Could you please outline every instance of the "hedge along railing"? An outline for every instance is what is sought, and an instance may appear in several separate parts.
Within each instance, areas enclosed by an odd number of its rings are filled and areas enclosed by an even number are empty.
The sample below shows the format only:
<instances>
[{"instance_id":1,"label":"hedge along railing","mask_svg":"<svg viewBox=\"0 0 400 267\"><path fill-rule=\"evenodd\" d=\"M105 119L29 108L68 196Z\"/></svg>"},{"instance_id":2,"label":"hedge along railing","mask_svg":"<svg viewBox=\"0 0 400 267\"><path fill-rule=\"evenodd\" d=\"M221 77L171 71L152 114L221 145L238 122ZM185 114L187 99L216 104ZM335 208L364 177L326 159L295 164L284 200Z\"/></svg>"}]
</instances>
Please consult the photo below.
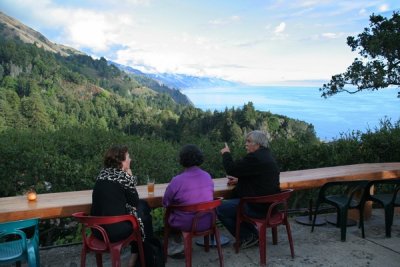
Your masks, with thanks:
<instances>
[{"instance_id":1,"label":"hedge along railing","mask_svg":"<svg viewBox=\"0 0 400 267\"><path fill-rule=\"evenodd\" d=\"M83 130L71 129L62 131L47 133L24 131L11 131L0 133L0 141L2 145L0 151L0 197L9 196L20 194L29 187L34 185L39 193L82 190L92 188L96 177L101 167L105 151L113 144L119 143L128 145L132 158L132 169L135 175L141 176L147 174L154 176L161 182L166 182L181 169L176 161L177 146L157 139L152 140L113 132L101 132L94 130ZM50 187L44 184L50 183Z\"/></svg>"},{"instance_id":2,"label":"hedge along railing","mask_svg":"<svg viewBox=\"0 0 400 267\"><path fill-rule=\"evenodd\" d=\"M0 197L9 196L20 194L30 186L34 185L39 193L91 189L101 166L104 152L114 143L123 143L128 145L132 158L132 170L139 178L140 183L145 183L141 178L144 174L155 177L158 183L165 183L182 170L178 163L177 157L181 144L171 143L152 137L147 138L127 135L117 132L94 129L70 128L52 132L38 132L26 130L11 130L0 133ZM279 139L271 141L271 149L282 171L304 169L369 162L381 162L400 161L400 131L399 122L393 125L389 122L384 122L381 127L374 132L370 131L366 133L354 133L329 143L301 143L295 140ZM206 137L198 138L186 138L186 142L197 144L204 151L205 159L202 168L209 172L214 177L224 177L225 173L222 167L220 152L223 142L210 140ZM231 149L235 158L243 156L245 152L242 144L232 144Z\"/></svg>"}]
</instances>

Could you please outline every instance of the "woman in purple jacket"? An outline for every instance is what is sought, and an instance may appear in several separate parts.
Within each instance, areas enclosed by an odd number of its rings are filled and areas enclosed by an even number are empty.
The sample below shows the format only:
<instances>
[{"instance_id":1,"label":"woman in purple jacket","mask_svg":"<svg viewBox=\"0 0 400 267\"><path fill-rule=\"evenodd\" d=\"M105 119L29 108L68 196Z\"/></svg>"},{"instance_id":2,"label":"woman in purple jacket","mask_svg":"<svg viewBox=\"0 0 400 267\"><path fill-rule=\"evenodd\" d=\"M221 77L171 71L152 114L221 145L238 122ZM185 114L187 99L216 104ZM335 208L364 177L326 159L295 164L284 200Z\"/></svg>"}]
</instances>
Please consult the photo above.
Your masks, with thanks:
<instances>
[{"instance_id":1,"label":"woman in purple jacket","mask_svg":"<svg viewBox=\"0 0 400 267\"><path fill-rule=\"evenodd\" d=\"M179 156L180 164L185 168L183 172L173 178L166 189L163 199L163 206L166 207L170 205L185 205L198 203L213 200L214 185L210 174L199 167L203 162L204 158L203 154L197 146L190 144L184 146L181 150ZM173 227L182 230L190 230L193 215L186 212L174 211L169 218L169 224ZM177 254L183 251L182 241L179 235L176 235L174 239L169 242L171 245L168 250L168 254L171 255ZM200 220L198 224L198 231L209 227L209 220L204 220L204 223Z\"/></svg>"}]
</instances>

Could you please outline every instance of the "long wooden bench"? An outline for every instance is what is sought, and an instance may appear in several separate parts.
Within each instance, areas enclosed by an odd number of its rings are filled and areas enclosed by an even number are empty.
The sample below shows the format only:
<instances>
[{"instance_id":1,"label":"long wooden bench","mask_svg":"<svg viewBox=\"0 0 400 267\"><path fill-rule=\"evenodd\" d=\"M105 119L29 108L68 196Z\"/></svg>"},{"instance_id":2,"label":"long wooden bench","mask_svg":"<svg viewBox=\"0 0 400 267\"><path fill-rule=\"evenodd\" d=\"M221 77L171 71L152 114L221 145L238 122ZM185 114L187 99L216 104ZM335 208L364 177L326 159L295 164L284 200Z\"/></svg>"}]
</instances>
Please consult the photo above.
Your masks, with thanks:
<instances>
[{"instance_id":1,"label":"long wooden bench","mask_svg":"<svg viewBox=\"0 0 400 267\"><path fill-rule=\"evenodd\" d=\"M36 217L43 218L57 218L70 216L75 212L81 211L90 212L92 190L85 190L79 191L39 194L36 201L28 201L26 196L17 196L0 198L0 222L3 222ZM393 163L380 163L360 164L292 171L282 172L280 180L282 189L292 188L298 190L314 188L318 188L328 181L339 181L348 180L367 179L371 180L396 178L400 177L400 162ZM155 192L153 196L148 196L146 186L138 186L137 188L141 199L145 199L151 207L161 207L163 195L168 184L156 184L155 188ZM220 197L229 198L233 187L227 185L227 178L216 178L214 182L215 197Z\"/></svg>"}]
</instances>

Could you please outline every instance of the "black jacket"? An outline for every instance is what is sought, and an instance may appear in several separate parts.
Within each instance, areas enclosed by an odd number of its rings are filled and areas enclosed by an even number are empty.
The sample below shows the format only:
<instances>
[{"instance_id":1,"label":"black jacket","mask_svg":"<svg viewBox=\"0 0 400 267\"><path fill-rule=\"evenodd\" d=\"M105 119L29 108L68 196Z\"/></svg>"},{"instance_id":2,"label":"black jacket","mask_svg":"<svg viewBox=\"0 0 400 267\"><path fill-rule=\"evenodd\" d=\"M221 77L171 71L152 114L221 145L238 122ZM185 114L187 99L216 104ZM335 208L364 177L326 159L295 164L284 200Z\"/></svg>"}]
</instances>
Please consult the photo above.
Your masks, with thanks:
<instances>
[{"instance_id":1,"label":"black jacket","mask_svg":"<svg viewBox=\"0 0 400 267\"><path fill-rule=\"evenodd\" d=\"M261 147L253 153L248 153L245 157L234 162L230 153L225 153L222 155L223 159L223 165L227 174L238 178L238 183L234 190L234 197L246 197L268 195L278 193L280 192L279 181L279 169L275 160L272 156L270 150L264 147Z\"/></svg>"},{"instance_id":2,"label":"black jacket","mask_svg":"<svg viewBox=\"0 0 400 267\"><path fill-rule=\"evenodd\" d=\"M92 195L92 199L91 216L109 216L129 214L126 208L126 204L128 203L135 207L137 207L139 199L137 192L126 189L121 185L115 182L103 180L97 180L94 187ZM127 221L105 226L104 227L108 234L111 242L115 242L127 238L132 232L132 227L131 223ZM94 233L96 237L101 238L101 234L95 231Z\"/></svg>"}]
</instances>

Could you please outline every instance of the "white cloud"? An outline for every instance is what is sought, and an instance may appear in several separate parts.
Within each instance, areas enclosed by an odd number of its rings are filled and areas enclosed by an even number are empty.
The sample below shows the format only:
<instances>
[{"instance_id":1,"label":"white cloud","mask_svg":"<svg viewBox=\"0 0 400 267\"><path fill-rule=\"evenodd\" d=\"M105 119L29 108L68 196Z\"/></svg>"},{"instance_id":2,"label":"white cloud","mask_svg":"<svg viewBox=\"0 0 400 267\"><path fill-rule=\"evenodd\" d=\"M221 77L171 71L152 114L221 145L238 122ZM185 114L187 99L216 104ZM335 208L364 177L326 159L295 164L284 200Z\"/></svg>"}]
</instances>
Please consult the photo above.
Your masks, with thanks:
<instances>
[{"instance_id":1,"label":"white cloud","mask_svg":"<svg viewBox=\"0 0 400 267\"><path fill-rule=\"evenodd\" d=\"M113 45L118 44L123 45L127 45L128 40L133 41L133 40L126 37L131 35L130 34L131 29L134 28L134 24L131 18L123 15L124 14L102 13L94 12L86 10L80 10L77 12L70 13L69 18L70 22L65 24L64 30L66 35L64 37L69 43L75 47L82 48L89 48L96 52L106 51Z\"/></svg>"},{"instance_id":2,"label":"white cloud","mask_svg":"<svg viewBox=\"0 0 400 267\"><path fill-rule=\"evenodd\" d=\"M136 4L143 5L149 5L151 1L152 0L119 0L120 4L121 2L129 4L133 4L138 5ZM113 5L115 2L115 0L110 0L110 1Z\"/></svg>"},{"instance_id":3,"label":"white cloud","mask_svg":"<svg viewBox=\"0 0 400 267\"><path fill-rule=\"evenodd\" d=\"M236 15L234 15L229 18L233 21L237 21L241 20L241 17Z\"/></svg>"},{"instance_id":4,"label":"white cloud","mask_svg":"<svg viewBox=\"0 0 400 267\"><path fill-rule=\"evenodd\" d=\"M315 1L304 1L299 4L299 5L303 7L307 7L314 6L320 3L320 1L319 1L313 0Z\"/></svg>"},{"instance_id":5,"label":"white cloud","mask_svg":"<svg viewBox=\"0 0 400 267\"><path fill-rule=\"evenodd\" d=\"M236 15L233 15L227 18L220 18L212 20L209 20L208 23L214 25L225 25L233 23L241 20L241 17Z\"/></svg>"},{"instance_id":6,"label":"white cloud","mask_svg":"<svg viewBox=\"0 0 400 267\"><path fill-rule=\"evenodd\" d=\"M339 37L339 34L333 33L322 33L322 37L329 39L335 39Z\"/></svg>"},{"instance_id":7,"label":"white cloud","mask_svg":"<svg viewBox=\"0 0 400 267\"><path fill-rule=\"evenodd\" d=\"M367 12L368 11L364 8L362 8L359 12L360 15L365 15Z\"/></svg>"},{"instance_id":8,"label":"white cloud","mask_svg":"<svg viewBox=\"0 0 400 267\"><path fill-rule=\"evenodd\" d=\"M207 23L214 25L221 25L225 23L223 20L219 19L213 19L215 20L211 20Z\"/></svg>"},{"instance_id":9,"label":"white cloud","mask_svg":"<svg viewBox=\"0 0 400 267\"><path fill-rule=\"evenodd\" d=\"M188 33L183 33L168 39L164 43L153 41L151 46L144 46L141 37L136 45L130 45L116 52L115 61L144 71L143 66L151 66L145 71L156 72L172 72L184 73L194 75L216 75L216 72L209 72L213 67L220 62L221 53L217 52L221 49L219 44L201 35L192 35ZM163 39L162 35L160 38Z\"/></svg>"},{"instance_id":10,"label":"white cloud","mask_svg":"<svg viewBox=\"0 0 400 267\"><path fill-rule=\"evenodd\" d=\"M24 1L20 0L14 0L13 4L14 8L21 9L25 9L29 10L29 19L35 21L35 29L43 33L48 29L57 30L58 35L52 37L52 41L71 46L78 49L87 48L97 52L106 52L112 45L124 43L125 30L132 26L132 19L120 13L116 13L111 10L108 12L97 11L93 8L89 9L64 6L59 6L50 0L28 0ZM135 2L146 2L144 1L132 1Z\"/></svg>"},{"instance_id":11,"label":"white cloud","mask_svg":"<svg viewBox=\"0 0 400 267\"><path fill-rule=\"evenodd\" d=\"M379 7L378 9L380 10L378 11L385 12L389 10L389 6L386 4L384 4L380 6Z\"/></svg>"},{"instance_id":12,"label":"white cloud","mask_svg":"<svg viewBox=\"0 0 400 267\"><path fill-rule=\"evenodd\" d=\"M287 39L289 35L285 33L286 28L286 24L285 22L281 22L278 26L276 26L273 33L274 33L274 35L270 37L270 40L274 41Z\"/></svg>"},{"instance_id":13,"label":"white cloud","mask_svg":"<svg viewBox=\"0 0 400 267\"><path fill-rule=\"evenodd\" d=\"M286 23L285 22L282 22L275 28L274 32L277 34L283 33L284 32L286 27Z\"/></svg>"}]
</instances>

